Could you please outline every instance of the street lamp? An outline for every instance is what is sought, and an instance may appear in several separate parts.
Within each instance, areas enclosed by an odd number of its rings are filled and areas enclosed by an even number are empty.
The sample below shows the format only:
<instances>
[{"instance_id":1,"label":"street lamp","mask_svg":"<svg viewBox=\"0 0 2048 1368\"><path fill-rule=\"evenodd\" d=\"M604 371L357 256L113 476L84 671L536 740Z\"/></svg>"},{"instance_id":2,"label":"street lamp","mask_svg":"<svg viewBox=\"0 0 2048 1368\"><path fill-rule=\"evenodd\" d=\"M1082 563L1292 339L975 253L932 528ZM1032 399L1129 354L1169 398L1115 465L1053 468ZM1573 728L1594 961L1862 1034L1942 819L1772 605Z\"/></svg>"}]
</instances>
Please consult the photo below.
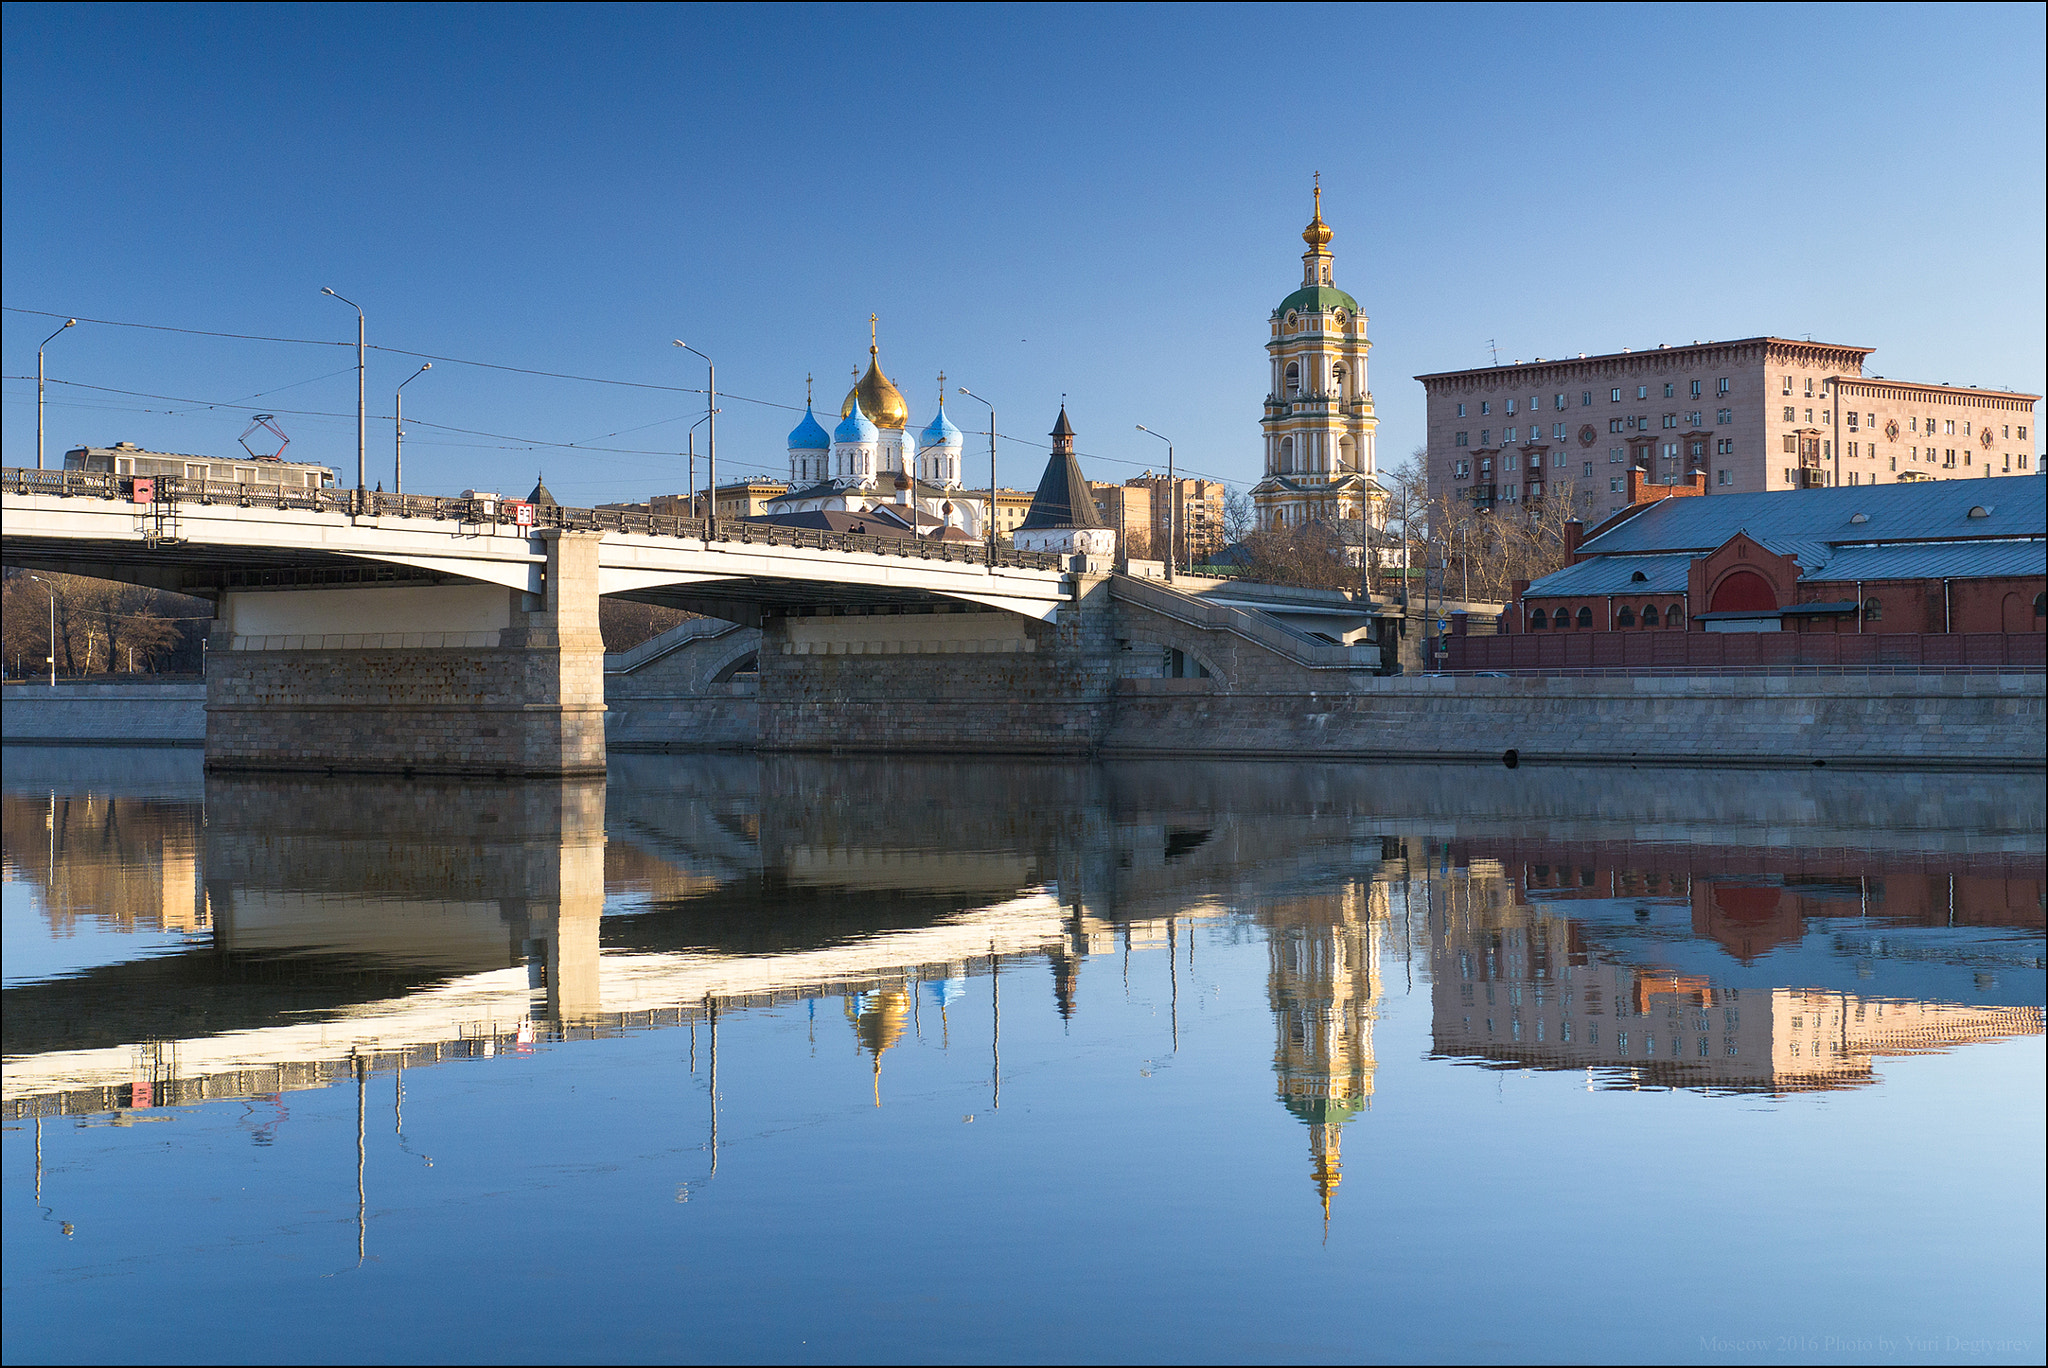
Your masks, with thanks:
<instances>
[{"instance_id":1,"label":"street lamp","mask_svg":"<svg viewBox=\"0 0 2048 1368\"><path fill-rule=\"evenodd\" d=\"M50 687L56 688L55 652L56 638L55 592L52 583L32 573L28 573L27 577L43 584L50 595L50 623L48 641L48 662L50 669Z\"/></svg>"},{"instance_id":2,"label":"street lamp","mask_svg":"<svg viewBox=\"0 0 2048 1368\"><path fill-rule=\"evenodd\" d=\"M678 339L673 341L673 345L695 354L706 361L708 374L707 387L707 479L709 490L706 542L716 538L717 529L716 512L715 417L717 411L715 403L715 364L701 351Z\"/></svg>"},{"instance_id":3,"label":"street lamp","mask_svg":"<svg viewBox=\"0 0 2048 1368\"><path fill-rule=\"evenodd\" d=\"M39 345L38 355L37 436L37 467L39 471L44 469L44 348L67 329L76 325L77 319L70 318Z\"/></svg>"},{"instance_id":4,"label":"street lamp","mask_svg":"<svg viewBox=\"0 0 2048 1368\"><path fill-rule=\"evenodd\" d=\"M1178 492L1175 476L1173 443L1171 439L1148 428L1142 424L1138 424L1136 429L1166 442L1168 446L1168 486L1166 532L1166 578L1170 583L1175 577L1175 508Z\"/></svg>"},{"instance_id":5,"label":"street lamp","mask_svg":"<svg viewBox=\"0 0 2048 1368\"><path fill-rule=\"evenodd\" d=\"M402 389L431 368L431 362L426 362L417 371L400 384L394 394L395 429L394 446L394 493L402 497Z\"/></svg>"},{"instance_id":6,"label":"street lamp","mask_svg":"<svg viewBox=\"0 0 2048 1368\"><path fill-rule=\"evenodd\" d=\"M360 511L366 479L366 444L365 319L360 306L327 287L322 287L321 293L335 298L358 312L358 334L357 349L359 390L358 401L358 473L356 507Z\"/></svg>"},{"instance_id":7,"label":"street lamp","mask_svg":"<svg viewBox=\"0 0 2048 1368\"><path fill-rule=\"evenodd\" d=\"M687 483L689 515L693 520L696 516L694 474L694 432L710 420L712 415L708 414L703 418L699 418L686 433L686 454L688 477Z\"/></svg>"},{"instance_id":8,"label":"street lamp","mask_svg":"<svg viewBox=\"0 0 2048 1368\"><path fill-rule=\"evenodd\" d=\"M957 393L981 403L988 407L990 414L990 473L989 502L986 510L987 564L992 574L996 563L996 512L997 488L996 465L996 427L993 403L963 387L957 387Z\"/></svg>"}]
</instances>

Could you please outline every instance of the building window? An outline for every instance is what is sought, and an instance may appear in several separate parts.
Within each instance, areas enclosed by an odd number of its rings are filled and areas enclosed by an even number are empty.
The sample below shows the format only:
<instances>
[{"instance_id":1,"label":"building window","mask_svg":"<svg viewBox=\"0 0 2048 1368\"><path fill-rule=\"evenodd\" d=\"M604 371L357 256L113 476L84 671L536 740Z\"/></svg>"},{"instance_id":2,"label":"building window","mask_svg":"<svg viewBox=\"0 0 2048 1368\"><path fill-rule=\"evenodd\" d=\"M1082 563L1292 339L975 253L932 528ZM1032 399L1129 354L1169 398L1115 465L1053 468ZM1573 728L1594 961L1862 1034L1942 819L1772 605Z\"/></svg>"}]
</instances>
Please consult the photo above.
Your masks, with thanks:
<instances>
[{"instance_id":1,"label":"building window","mask_svg":"<svg viewBox=\"0 0 2048 1368\"><path fill-rule=\"evenodd\" d=\"M1491 458L1481 458L1479 462L1479 467L1482 478L1490 476L1492 469L1492 462Z\"/></svg>"},{"instance_id":2,"label":"building window","mask_svg":"<svg viewBox=\"0 0 2048 1368\"><path fill-rule=\"evenodd\" d=\"M1956 427L1955 420L1946 420L1944 424L1944 435L1955 435Z\"/></svg>"},{"instance_id":3,"label":"building window","mask_svg":"<svg viewBox=\"0 0 2048 1368\"><path fill-rule=\"evenodd\" d=\"M1723 377L1717 379L1716 390L1717 394L1725 395L1731 392L1731 378Z\"/></svg>"},{"instance_id":4,"label":"building window","mask_svg":"<svg viewBox=\"0 0 2048 1368\"><path fill-rule=\"evenodd\" d=\"M1783 376L1782 394L1788 396L1793 393L1792 382L1792 377L1788 375Z\"/></svg>"},{"instance_id":5,"label":"building window","mask_svg":"<svg viewBox=\"0 0 2048 1368\"><path fill-rule=\"evenodd\" d=\"M1610 434L1616 434L1621 433L1624 429L1625 420L1621 418L1610 418Z\"/></svg>"},{"instance_id":6,"label":"building window","mask_svg":"<svg viewBox=\"0 0 2048 1368\"><path fill-rule=\"evenodd\" d=\"M1619 609L1615 619L1616 628L1625 627L1633 627L1636 623L1636 618L1633 609L1625 605Z\"/></svg>"},{"instance_id":7,"label":"building window","mask_svg":"<svg viewBox=\"0 0 2048 1368\"><path fill-rule=\"evenodd\" d=\"M1621 388L1617 387L1612 389L1611 394L1611 402L1617 403L1622 402L1623 392Z\"/></svg>"},{"instance_id":8,"label":"building window","mask_svg":"<svg viewBox=\"0 0 2048 1368\"><path fill-rule=\"evenodd\" d=\"M1846 414L1846 425L1852 431L1858 430L1858 414L1852 410Z\"/></svg>"},{"instance_id":9,"label":"building window","mask_svg":"<svg viewBox=\"0 0 2048 1368\"><path fill-rule=\"evenodd\" d=\"M1456 405L1456 416L1463 419L1466 415L1466 406L1463 402Z\"/></svg>"},{"instance_id":10,"label":"building window","mask_svg":"<svg viewBox=\"0 0 2048 1368\"><path fill-rule=\"evenodd\" d=\"M1539 607L1533 611L1528 620L1528 629L1532 631L1547 630L1548 622L1545 610Z\"/></svg>"},{"instance_id":11,"label":"building window","mask_svg":"<svg viewBox=\"0 0 2048 1368\"><path fill-rule=\"evenodd\" d=\"M1734 444L1733 439L1717 439L1716 446L1716 454L1733 454Z\"/></svg>"},{"instance_id":12,"label":"building window","mask_svg":"<svg viewBox=\"0 0 2048 1368\"><path fill-rule=\"evenodd\" d=\"M1507 453L1502 460L1502 470L1515 470L1518 466L1518 457L1513 453ZM1511 428L1508 432L1508 440L1513 441L1513 431Z\"/></svg>"},{"instance_id":13,"label":"building window","mask_svg":"<svg viewBox=\"0 0 2048 1368\"><path fill-rule=\"evenodd\" d=\"M1676 429L1679 425L1679 416L1674 413L1670 414L1666 414L1662 416L1662 427L1666 429Z\"/></svg>"},{"instance_id":14,"label":"building window","mask_svg":"<svg viewBox=\"0 0 2048 1368\"><path fill-rule=\"evenodd\" d=\"M1514 398L1510 398L1506 401L1505 410L1506 415L1513 416L1517 411L1517 403Z\"/></svg>"},{"instance_id":15,"label":"building window","mask_svg":"<svg viewBox=\"0 0 2048 1368\"><path fill-rule=\"evenodd\" d=\"M1554 396L1554 409L1557 411L1564 411L1567 406L1567 399L1564 393L1559 393Z\"/></svg>"},{"instance_id":16,"label":"building window","mask_svg":"<svg viewBox=\"0 0 2048 1368\"><path fill-rule=\"evenodd\" d=\"M1593 463L1589 461L1584 463L1583 478L1592 479L1594 471Z\"/></svg>"},{"instance_id":17,"label":"building window","mask_svg":"<svg viewBox=\"0 0 2048 1368\"><path fill-rule=\"evenodd\" d=\"M1482 429L1480 437L1480 443L1481 447L1491 447L1491 429Z\"/></svg>"},{"instance_id":18,"label":"building window","mask_svg":"<svg viewBox=\"0 0 2048 1368\"><path fill-rule=\"evenodd\" d=\"M1790 406L1785 406L1782 411L1782 421L1789 423L1797 422L1796 410Z\"/></svg>"},{"instance_id":19,"label":"building window","mask_svg":"<svg viewBox=\"0 0 2048 1368\"><path fill-rule=\"evenodd\" d=\"M1464 479L1469 477L1469 462L1461 460L1454 463L1454 471L1456 478Z\"/></svg>"},{"instance_id":20,"label":"building window","mask_svg":"<svg viewBox=\"0 0 2048 1368\"><path fill-rule=\"evenodd\" d=\"M1675 397L1675 386L1670 383L1666 383L1663 387L1663 397L1668 398Z\"/></svg>"},{"instance_id":21,"label":"building window","mask_svg":"<svg viewBox=\"0 0 2048 1368\"><path fill-rule=\"evenodd\" d=\"M1480 408L1481 415L1484 416L1490 414L1490 401L1482 401Z\"/></svg>"},{"instance_id":22,"label":"building window","mask_svg":"<svg viewBox=\"0 0 2048 1368\"><path fill-rule=\"evenodd\" d=\"M1690 382L1690 396L1694 398L1701 398L1702 392L1703 382L1696 379Z\"/></svg>"},{"instance_id":23,"label":"building window","mask_svg":"<svg viewBox=\"0 0 2048 1368\"><path fill-rule=\"evenodd\" d=\"M1641 619L1642 625L1646 628L1659 626L1658 610L1654 604L1646 604L1643 609Z\"/></svg>"},{"instance_id":24,"label":"building window","mask_svg":"<svg viewBox=\"0 0 2048 1368\"><path fill-rule=\"evenodd\" d=\"M1593 614L1591 608L1583 606L1578 610L1576 624L1580 629L1590 629L1593 625Z\"/></svg>"},{"instance_id":25,"label":"building window","mask_svg":"<svg viewBox=\"0 0 2048 1368\"><path fill-rule=\"evenodd\" d=\"M1612 477L1610 480L1610 493L1620 493L1624 492L1624 477Z\"/></svg>"},{"instance_id":26,"label":"building window","mask_svg":"<svg viewBox=\"0 0 2048 1368\"><path fill-rule=\"evenodd\" d=\"M1648 386L1637 386L1636 399L1641 400L1648 398Z\"/></svg>"},{"instance_id":27,"label":"building window","mask_svg":"<svg viewBox=\"0 0 2048 1368\"><path fill-rule=\"evenodd\" d=\"M1813 424L1814 420L1812 407L1805 410L1805 417L1804 422L1809 426Z\"/></svg>"},{"instance_id":28,"label":"building window","mask_svg":"<svg viewBox=\"0 0 2048 1368\"><path fill-rule=\"evenodd\" d=\"M2015 440L2026 440L2028 435L2027 428L2023 425L2019 425L2015 427Z\"/></svg>"},{"instance_id":29,"label":"building window","mask_svg":"<svg viewBox=\"0 0 2048 1368\"><path fill-rule=\"evenodd\" d=\"M1862 616L1865 621L1874 622L1882 619L1882 605L1880 600L1874 596L1866 600L1863 606Z\"/></svg>"},{"instance_id":30,"label":"building window","mask_svg":"<svg viewBox=\"0 0 2048 1368\"><path fill-rule=\"evenodd\" d=\"M1592 402L1592 391L1582 392L1582 406L1589 406Z\"/></svg>"},{"instance_id":31,"label":"building window","mask_svg":"<svg viewBox=\"0 0 2048 1368\"><path fill-rule=\"evenodd\" d=\"M1455 434L1455 445L1459 447L1465 447L1469 445L1468 441L1469 433L1464 431L1460 431Z\"/></svg>"},{"instance_id":32,"label":"building window","mask_svg":"<svg viewBox=\"0 0 2048 1368\"><path fill-rule=\"evenodd\" d=\"M1725 468L1717 470L1717 484L1725 486L1731 484L1730 471Z\"/></svg>"},{"instance_id":33,"label":"building window","mask_svg":"<svg viewBox=\"0 0 2048 1368\"><path fill-rule=\"evenodd\" d=\"M1804 391L1805 397L1813 397L1814 392L1813 387L1813 379L1807 376L1804 383Z\"/></svg>"},{"instance_id":34,"label":"building window","mask_svg":"<svg viewBox=\"0 0 2048 1368\"><path fill-rule=\"evenodd\" d=\"M1504 430L1503 443L1512 443L1517 440L1517 429L1511 426Z\"/></svg>"}]
</instances>

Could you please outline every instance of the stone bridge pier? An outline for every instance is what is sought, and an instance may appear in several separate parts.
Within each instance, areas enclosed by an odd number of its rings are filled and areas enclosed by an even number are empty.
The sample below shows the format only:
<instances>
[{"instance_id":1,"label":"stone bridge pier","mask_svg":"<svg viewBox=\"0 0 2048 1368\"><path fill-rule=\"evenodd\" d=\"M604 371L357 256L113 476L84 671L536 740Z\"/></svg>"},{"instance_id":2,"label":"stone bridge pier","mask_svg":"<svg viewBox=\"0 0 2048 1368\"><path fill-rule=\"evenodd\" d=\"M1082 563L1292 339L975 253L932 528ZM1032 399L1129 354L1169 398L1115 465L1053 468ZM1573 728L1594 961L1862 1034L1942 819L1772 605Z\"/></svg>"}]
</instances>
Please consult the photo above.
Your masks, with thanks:
<instances>
[{"instance_id":1,"label":"stone bridge pier","mask_svg":"<svg viewBox=\"0 0 2048 1368\"><path fill-rule=\"evenodd\" d=\"M208 645L205 760L210 771L291 770L512 778L601 774L605 769L603 648L598 626L598 534L546 528L537 535L546 553L530 591L476 582L227 589L223 591Z\"/></svg>"}]
</instances>

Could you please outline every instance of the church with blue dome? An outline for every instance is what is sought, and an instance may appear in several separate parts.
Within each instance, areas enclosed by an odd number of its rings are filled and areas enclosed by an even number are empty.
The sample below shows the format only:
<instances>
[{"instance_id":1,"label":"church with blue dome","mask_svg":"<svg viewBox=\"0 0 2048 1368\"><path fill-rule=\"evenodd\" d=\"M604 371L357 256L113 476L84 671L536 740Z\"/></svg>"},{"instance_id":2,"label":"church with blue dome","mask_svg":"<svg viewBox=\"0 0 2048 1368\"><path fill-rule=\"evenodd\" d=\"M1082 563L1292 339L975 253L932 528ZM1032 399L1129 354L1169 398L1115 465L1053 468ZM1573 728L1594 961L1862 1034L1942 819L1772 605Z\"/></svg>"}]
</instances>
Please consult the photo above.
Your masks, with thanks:
<instances>
[{"instance_id":1,"label":"church with blue dome","mask_svg":"<svg viewBox=\"0 0 2048 1368\"><path fill-rule=\"evenodd\" d=\"M808 399L803 418L789 435L790 489L766 503L767 516L812 513L888 511L923 535L980 539L983 527L982 501L962 491L962 433L945 414L943 376L936 410L929 423L914 433L902 393L881 370L871 316L870 364L842 402L839 421L828 433Z\"/></svg>"}]
</instances>

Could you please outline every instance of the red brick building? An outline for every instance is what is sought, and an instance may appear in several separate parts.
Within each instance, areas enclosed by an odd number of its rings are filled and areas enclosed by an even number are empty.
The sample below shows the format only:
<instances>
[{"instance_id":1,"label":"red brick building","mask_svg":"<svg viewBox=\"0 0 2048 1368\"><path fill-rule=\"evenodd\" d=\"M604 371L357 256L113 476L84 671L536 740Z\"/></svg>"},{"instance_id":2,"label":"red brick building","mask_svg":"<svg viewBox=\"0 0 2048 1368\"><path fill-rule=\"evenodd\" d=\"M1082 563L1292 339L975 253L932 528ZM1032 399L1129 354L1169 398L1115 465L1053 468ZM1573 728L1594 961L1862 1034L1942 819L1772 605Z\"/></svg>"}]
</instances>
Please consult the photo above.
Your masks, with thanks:
<instances>
[{"instance_id":1,"label":"red brick building","mask_svg":"<svg viewBox=\"0 0 2048 1368\"><path fill-rule=\"evenodd\" d=\"M2048 509L2042 477L2033 476L1703 497L1704 484L1632 487L1632 504L1571 545L1571 565L1534 583L1520 584L1501 619L1498 637L1453 637L1450 664L1453 669L1536 668L1581 665L1700 666L1786 664L1967 664L2040 666L2048 620Z\"/></svg>"}]
</instances>

